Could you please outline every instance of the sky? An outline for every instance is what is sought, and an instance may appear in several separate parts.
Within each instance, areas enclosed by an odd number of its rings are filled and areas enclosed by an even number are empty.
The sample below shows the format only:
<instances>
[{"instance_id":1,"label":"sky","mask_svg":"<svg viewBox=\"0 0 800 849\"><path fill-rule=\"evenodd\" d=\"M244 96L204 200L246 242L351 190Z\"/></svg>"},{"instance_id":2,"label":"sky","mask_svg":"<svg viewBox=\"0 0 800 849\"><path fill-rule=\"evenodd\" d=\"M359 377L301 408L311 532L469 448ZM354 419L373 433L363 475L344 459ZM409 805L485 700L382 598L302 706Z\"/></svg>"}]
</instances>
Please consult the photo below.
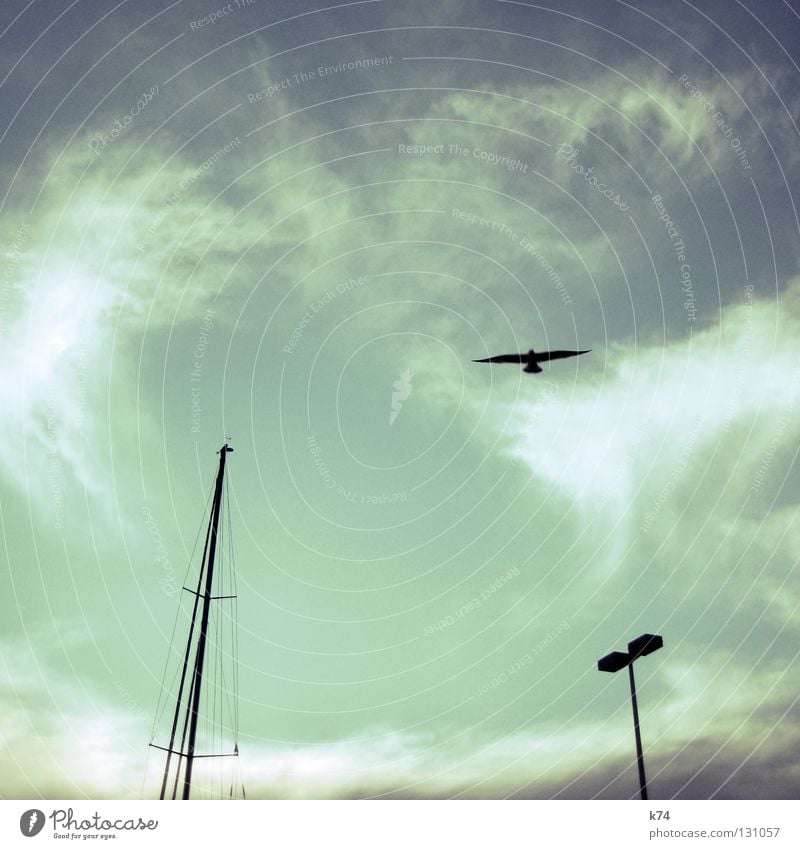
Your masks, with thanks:
<instances>
[{"instance_id":1,"label":"sky","mask_svg":"<svg viewBox=\"0 0 800 849\"><path fill-rule=\"evenodd\" d=\"M239 598L213 615L219 634L237 617L238 767L249 798L635 798L639 793L627 675L600 673L596 661L644 632L663 635L664 649L636 662L636 675L650 796L655 799L797 798L800 788L798 703L800 436L799 2L509 0L316 2L12 0L0 8L0 407L0 510L4 591L0 596L0 797L70 799L154 797L163 771L164 719L186 633L199 550L221 445L229 441L223 573ZM541 375L472 360L530 349L592 349L581 357L545 363ZM232 644L217 636L219 716L232 704ZM202 745L231 746L231 718L215 738L209 701Z\"/></svg>"}]
</instances>

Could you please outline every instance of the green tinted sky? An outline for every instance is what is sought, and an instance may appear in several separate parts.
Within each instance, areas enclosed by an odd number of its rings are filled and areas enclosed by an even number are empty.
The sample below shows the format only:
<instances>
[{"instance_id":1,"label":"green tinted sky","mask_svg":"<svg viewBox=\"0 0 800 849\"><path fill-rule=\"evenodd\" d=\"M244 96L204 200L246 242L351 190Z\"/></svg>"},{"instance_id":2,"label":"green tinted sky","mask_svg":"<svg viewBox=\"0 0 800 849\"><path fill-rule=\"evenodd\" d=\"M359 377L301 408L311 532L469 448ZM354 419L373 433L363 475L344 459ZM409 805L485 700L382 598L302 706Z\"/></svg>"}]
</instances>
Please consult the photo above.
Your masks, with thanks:
<instances>
[{"instance_id":1,"label":"green tinted sky","mask_svg":"<svg viewBox=\"0 0 800 849\"><path fill-rule=\"evenodd\" d=\"M232 438L229 479L239 592L242 763L250 796L630 797L637 790L626 681L596 672L596 659L644 631L664 634L665 649L637 666L652 797L795 797L798 791L797 607L800 278L798 274L798 3L675 3L357 2L318 8L312 3L98 2L3 4L0 322L0 478L5 591L0 597L4 797L138 797L148 766L148 741L176 605L224 438ZM470 360L531 347L593 348L534 376Z\"/></svg>"}]
</instances>

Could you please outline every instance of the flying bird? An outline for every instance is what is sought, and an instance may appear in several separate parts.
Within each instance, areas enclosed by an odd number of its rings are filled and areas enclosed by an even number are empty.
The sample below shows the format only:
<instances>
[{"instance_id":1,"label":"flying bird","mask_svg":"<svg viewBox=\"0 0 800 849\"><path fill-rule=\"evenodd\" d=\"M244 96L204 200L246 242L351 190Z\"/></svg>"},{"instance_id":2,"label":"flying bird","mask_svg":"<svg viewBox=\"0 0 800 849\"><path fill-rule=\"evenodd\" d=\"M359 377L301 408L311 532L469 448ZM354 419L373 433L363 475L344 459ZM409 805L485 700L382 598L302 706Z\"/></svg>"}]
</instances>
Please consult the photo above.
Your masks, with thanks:
<instances>
[{"instance_id":1,"label":"flying bird","mask_svg":"<svg viewBox=\"0 0 800 849\"><path fill-rule=\"evenodd\" d=\"M524 372L531 373L538 373L544 371L539 367L539 363L551 360L573 357L590 352L591 349L580 351L560 350L536 353L532 348L525 354L513 354L499 355L483 359L473 360L473 362L484 363L512 363L525 364Z\"/></svg>"}]
</instances>

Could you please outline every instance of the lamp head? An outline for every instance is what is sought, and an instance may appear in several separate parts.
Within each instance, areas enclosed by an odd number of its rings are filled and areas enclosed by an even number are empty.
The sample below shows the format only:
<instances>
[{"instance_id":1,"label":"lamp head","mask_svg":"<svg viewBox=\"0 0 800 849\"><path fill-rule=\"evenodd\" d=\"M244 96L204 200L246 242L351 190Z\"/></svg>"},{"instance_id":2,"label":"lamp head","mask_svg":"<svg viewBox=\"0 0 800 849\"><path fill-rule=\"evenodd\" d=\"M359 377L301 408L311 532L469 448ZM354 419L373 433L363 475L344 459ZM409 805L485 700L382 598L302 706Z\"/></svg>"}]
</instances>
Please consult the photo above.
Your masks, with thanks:
<instances>
[{"instance_id":1,"label":"lamp head","mask_svg":"<svg viewBox=\"0 0 800 849\"><path fill-rule=\"evenodd\" d=\"M628 653L615 651L598 660L598 670L613 673L627 666L631 661L631 657Z\"/></svg>"},{"instance_id":2,"label":"lamp head","mask_svg":"<svg viewBox=\"0 0 800 849\"><path fill-rule=\"evenodd\" d=\"M632 660L645 656L663 647L663 639L660 635L646 634L645 633L628 643L628 653Z\"/></svg>"}]
</instances>

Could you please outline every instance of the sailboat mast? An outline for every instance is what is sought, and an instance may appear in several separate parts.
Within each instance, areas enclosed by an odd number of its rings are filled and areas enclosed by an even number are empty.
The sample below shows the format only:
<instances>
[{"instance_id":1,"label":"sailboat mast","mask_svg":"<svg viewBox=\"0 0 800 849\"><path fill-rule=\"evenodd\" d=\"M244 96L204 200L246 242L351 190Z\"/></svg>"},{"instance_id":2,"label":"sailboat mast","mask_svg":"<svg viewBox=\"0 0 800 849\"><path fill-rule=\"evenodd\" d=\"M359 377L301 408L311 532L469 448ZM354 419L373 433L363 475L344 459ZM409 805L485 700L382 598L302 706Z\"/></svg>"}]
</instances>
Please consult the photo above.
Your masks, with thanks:
<instances>
[{"instance_id":1,"label":"sailboat mast","mask_svg":"<svg viewBox=\"0 0 800 849\"><path fill-rule=\"evenodd\" d=\"M183 662L180 687L178 692L167 752L166 762L160 795L162 801L165 797L170 771L171 758L174 752L174 746L181 710L183 695L191 652L192 641L200 597L199 593L208 552L211 529L210 521L204 543L201 573L198 582L198 592L194 596L192 619ZM175 784L177 790L177 782L180 772L180 763L179 761ZM175 791L173 791L173 800L175 797Z\"/></svg>"},{"instance_id":2,"label":"sailboat mast","mask_svg":"<svg viewBox=\"0 0 800 849\"><path fill-rule=\"evenodd\" d=\"M183 800L189 800L191 783L199 710L210 607L212 596L213 575L215 560L220 512L223 492L223 485L226 455L233 450L226 443L220 451L220 460L212 509L210 541L200 629L195 660L191 691L192 699L190 713L190 723L183 790Z\"/></svg>"}]
</instances>

